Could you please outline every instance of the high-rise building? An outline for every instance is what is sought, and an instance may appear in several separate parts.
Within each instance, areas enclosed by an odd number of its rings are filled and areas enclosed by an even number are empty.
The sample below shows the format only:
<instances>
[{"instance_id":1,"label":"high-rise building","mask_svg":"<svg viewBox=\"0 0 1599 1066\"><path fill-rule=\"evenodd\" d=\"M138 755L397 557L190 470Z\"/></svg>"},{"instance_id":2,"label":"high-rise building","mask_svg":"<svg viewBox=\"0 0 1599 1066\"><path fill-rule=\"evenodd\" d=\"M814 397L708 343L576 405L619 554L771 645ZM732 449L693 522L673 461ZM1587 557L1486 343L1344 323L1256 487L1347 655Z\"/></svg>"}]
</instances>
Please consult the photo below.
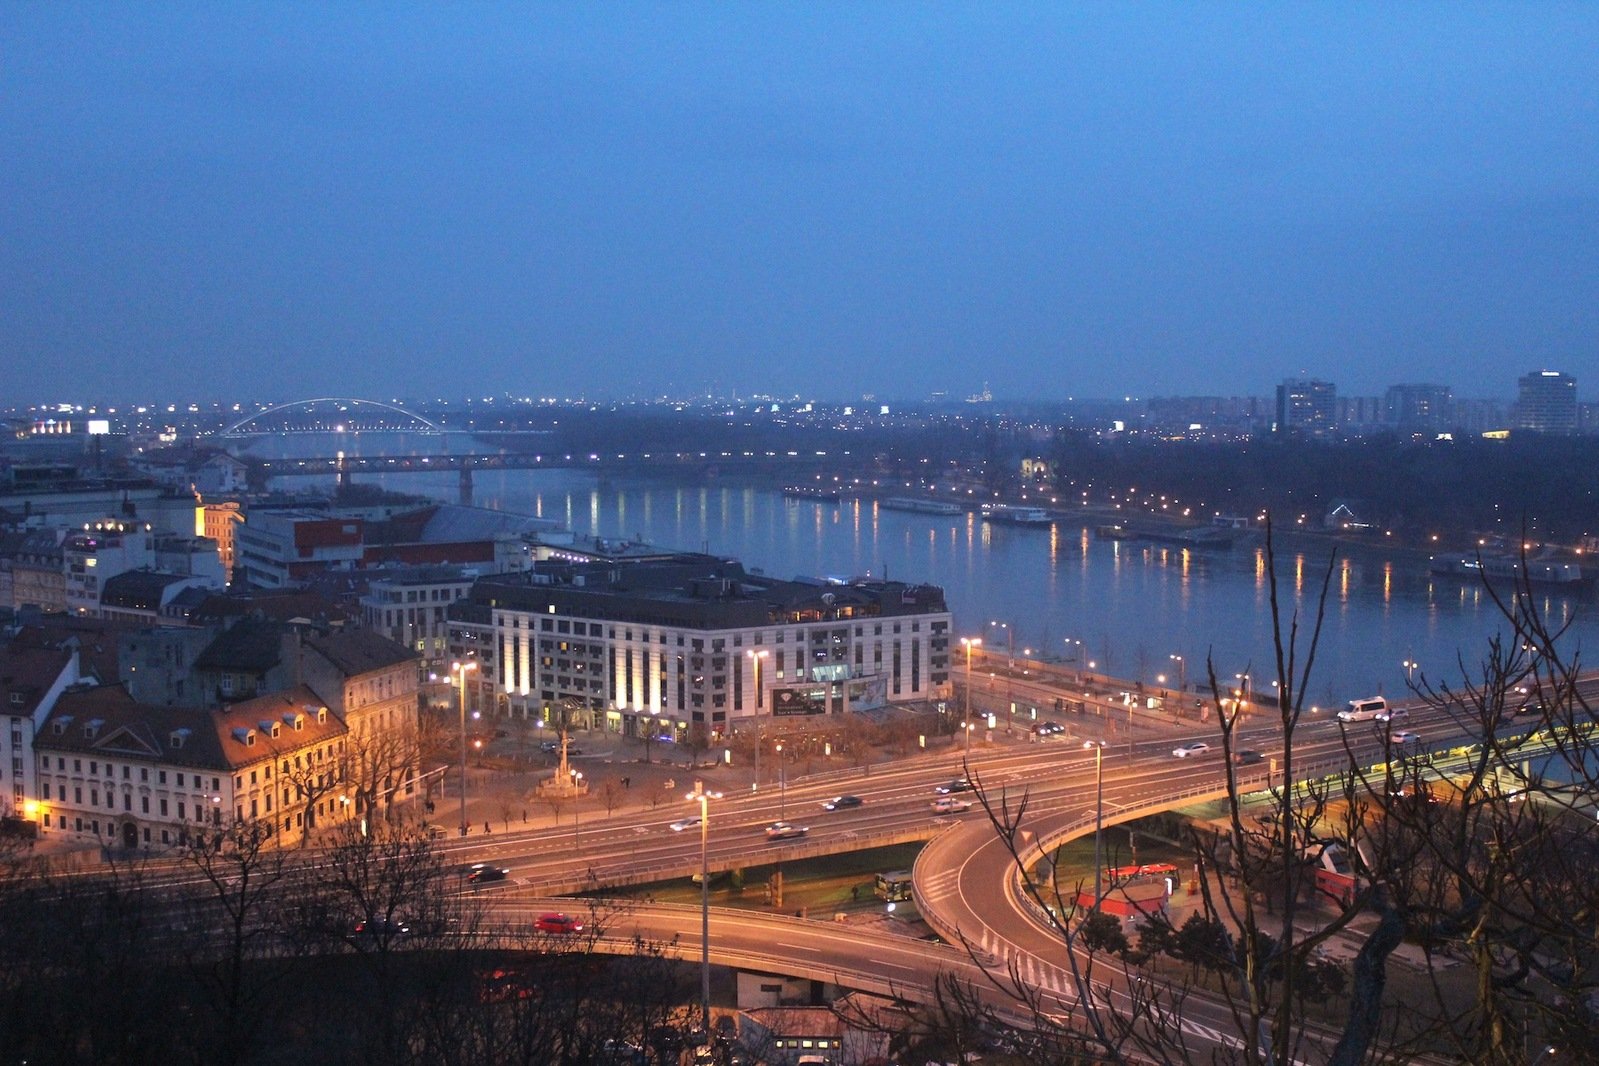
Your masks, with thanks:
<instances>
[{"instance_id":1,"label":"high-rise building","mask_svg":"<svg viewBox=\"0 0 1599 1066\"><path fill-rule=\"evenodd\" d=\"M1558 371L1542 370L1529 373L1519 379L1518 395L1514 428L1549 433L1574 433L1577 428L1576 378Z\"/></svg>"},{"instance_id":2,"label":"high-rise building","mask_svg":"<svg viewBox=\"0 0 1599 1066\"><path fill-rule=\"evenodd\" d=\"M1336 428L1336 389L1333 383L1306 379L1285 379L1276 389L1276 416L1275 431L1279 433L1295 433L1319 438L1331 436Z\"/></svg>"},{"instance_id":3,"label":"high-rise building","mask_svg":"<svg viewBox=\"0 0 1599 1066\"><path fill-rule=\"evenodd\" d=\"M1449 427L1452 414L1452 394L1450 386L1426 384L1400 384L1389 387L1384 402L1384 421L1402 433L1434 433Z\"/></svg>"}]
</instances>

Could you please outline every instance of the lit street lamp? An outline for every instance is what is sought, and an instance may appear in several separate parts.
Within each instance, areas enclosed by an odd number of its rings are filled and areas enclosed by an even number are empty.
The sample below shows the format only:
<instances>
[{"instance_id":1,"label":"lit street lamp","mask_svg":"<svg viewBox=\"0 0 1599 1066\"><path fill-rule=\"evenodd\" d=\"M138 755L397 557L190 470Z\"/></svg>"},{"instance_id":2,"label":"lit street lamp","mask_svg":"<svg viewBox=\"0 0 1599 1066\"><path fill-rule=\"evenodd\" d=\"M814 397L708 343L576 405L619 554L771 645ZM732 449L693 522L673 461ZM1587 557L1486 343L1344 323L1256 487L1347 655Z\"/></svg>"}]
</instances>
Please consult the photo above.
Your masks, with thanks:
<instances>
[{"instance_id":1,"label":"lit street lamp","mask_svg":"<svg viewBox=\"0 0 1599 1066\"><path fill-rule=\"evenodd\" d=\"M1102 852L1103 781L1102 768L1103 750L1106 745L1104 740L1087 740L1082 744L1085 749L1093 749L1095 753L1096 767L1095 847L1094 910L1099 910L1101 896L1101 879L1103 867Z\"/></svg>"},{"instance_id":2,"label":"lit street lamp","mask_svg":"<svg viewBox=\"0 0 1599 1066\"><path fill-rule=\"evenodd\" d=\"M1080 684L1082 677L1082 641L1071 638L1065 638L1064 642L1069 652L1068 660L1073 664L1074 683ZM1073 645L1077 649L1072 652Z\"/></svg>"},{"instance_id":3,"label":"lit street lamp","mask_svg":"<svg viewBox=\"0 0 1599 1066\"><path fill-rule=\"evenodd\" d=\"M710 988L709 937L708 819L708 804L711 799L720 799L723 794L706 790L702 781L696 780L694 790L685 797L691 802L698 802L700 807L702 903L701 999L703 1032L710 1034L709 1008Z\"/></svg>"},{"instance_id":4,"label":"lit street lamp","mask_svg":"<svg viewBox=\"0 0 1599 1066\"><path fill-rule=\"evenodd\" d=\"M966 680L963 715L963 729L966 733L965 743L967 751L969 749L970 704L972 669L972 656L974 648L981 646L983 642L981 638L960 638L960 642L966 649Z\"/></svg>"},{"instance_id":5,"label":"lit street lamp","mask_svg":"<svg viewBox=\"0 0 1599 1066\"><path fill-rule=\"evenodd\" d=\"M1010 734L1012 730L1012 710L1013 704L1012 689L1014 670L1014 630L1007 622L992 621L988 624L992 627L998 627L1005 630L1007 645L1006 721L1006 734Z\"/></svg>"},{"instance_id":6,"label":"lit street lamp","mask_svg":"<svg viewBox=\"0 0 1599 1066\"><path fill-rule=\"evenodd\" d=\"M1402 667L1406 670L1407 687L1413 687L1413 682L1414 672L1420 668L1420 664L1410 657L1402 662Z\"/></svg>"},{"instance_id":7,"label":"lit street lamp","mask_svg":"<svg viewBox=\"0 0 1599 1066\"><path fill-rule=\"evenodd\" d=\"M580 802L582 795L583 773L573 768L570 772L573 789L574 837L574 850L581 851L580 826Z\"/></svg>"},{"instance_id":8,"label":"lit street lamp","mask_svg":"<svg viewBox=\"0 0 1599 1066\"><path fill-rule=\"evenodd\" d=\"M1172 654L1169 659L1176 662L1178 666L1178 684L1179 692L1185 691L1186 685L1186 661L1182 655Z\"/></svg>"},{"instance_id":9,"label":"lit street lamp","mask_svg":"<svg viewBox=\"0 0 1599 1066\"><path fill-rule=\"evenodd\" d=\"M760 778L760 761L762 742L760 712L763 697L761 683L762 662L768 655L768 651L763 649L758 651L752 650L747 652L754 665L754 682L756 702L755 707L755 727L754 778L752 785L752 791L758 790Z\"/></svg>"},{"instance_id":10,"label":"lit street lamp","mask_svg":"<svg viewBox=\"0 0 1599 1066\"><path fill-rule=\"evenodd\" d=\"M783 759L783 744L779 741L774 748L779 764L780 790L780 820L786 819L786 769Z\"/></svg>"},{"instance_id":11,"label":"lit street lamp","mask_svg":"<svg viewBox=\"0 0 1599 1066\"><path fill-rule=\"evenodd\" d=\"M461 774L460 793L460 835L464 837L468 833L467 810L467 772L466 681L468 672L478 668L477 661L453 662L450 671L459 677L460 749Z\"/></svg>"}]
</instances>

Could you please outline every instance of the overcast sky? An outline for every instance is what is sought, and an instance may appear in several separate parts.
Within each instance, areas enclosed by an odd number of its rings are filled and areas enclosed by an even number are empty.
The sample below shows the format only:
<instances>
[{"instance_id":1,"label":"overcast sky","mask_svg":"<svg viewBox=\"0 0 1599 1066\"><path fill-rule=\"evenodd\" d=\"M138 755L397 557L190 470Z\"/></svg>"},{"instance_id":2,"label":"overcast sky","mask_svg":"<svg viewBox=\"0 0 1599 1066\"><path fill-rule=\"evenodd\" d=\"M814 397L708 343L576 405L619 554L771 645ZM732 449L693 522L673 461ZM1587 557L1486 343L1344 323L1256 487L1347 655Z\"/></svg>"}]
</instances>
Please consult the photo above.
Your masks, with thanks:
<instances>
[{"instance_id":1,"label":"overcast sky","mask_svg":"<svg viewBox=\"0 0 1599 1066\"><path fill-rule=\"evenodd\" d=\"M16 2L0 5L0 401L146 398L788 395L921 399L933 392L1039 398L1266 393L1286 375L1332 379L1341 393L1378 394L1392 382L1448 383L1460 396L1512 396L1518 375L1545 366L1577 374L1584 399L1599 392L1599 4L971 4L472 5Z\"/></svg>"}]
</instances>

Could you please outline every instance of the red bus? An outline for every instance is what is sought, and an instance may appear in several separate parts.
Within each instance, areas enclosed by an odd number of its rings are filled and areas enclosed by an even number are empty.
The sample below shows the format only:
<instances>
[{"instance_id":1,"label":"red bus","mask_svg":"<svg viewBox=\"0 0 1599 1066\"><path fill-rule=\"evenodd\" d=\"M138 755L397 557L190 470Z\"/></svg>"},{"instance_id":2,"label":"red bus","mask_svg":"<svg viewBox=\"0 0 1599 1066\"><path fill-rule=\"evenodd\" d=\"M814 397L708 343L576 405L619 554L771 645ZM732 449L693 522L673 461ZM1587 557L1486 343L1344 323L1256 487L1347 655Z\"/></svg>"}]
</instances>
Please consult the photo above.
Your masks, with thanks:
<instances>
[{"instance_id":1,"label":"red bus","mask_svg":"<svg viewBox=\"0 0 1599 1066\"><path fill-rule=\"evenodd\" d=\"M1167 863L1158 863L1108 868L1105 872L1108 885L1112 887L1168 879L1173 887L1179 883L1177 867Z\"/></svg>"}]
</instances>

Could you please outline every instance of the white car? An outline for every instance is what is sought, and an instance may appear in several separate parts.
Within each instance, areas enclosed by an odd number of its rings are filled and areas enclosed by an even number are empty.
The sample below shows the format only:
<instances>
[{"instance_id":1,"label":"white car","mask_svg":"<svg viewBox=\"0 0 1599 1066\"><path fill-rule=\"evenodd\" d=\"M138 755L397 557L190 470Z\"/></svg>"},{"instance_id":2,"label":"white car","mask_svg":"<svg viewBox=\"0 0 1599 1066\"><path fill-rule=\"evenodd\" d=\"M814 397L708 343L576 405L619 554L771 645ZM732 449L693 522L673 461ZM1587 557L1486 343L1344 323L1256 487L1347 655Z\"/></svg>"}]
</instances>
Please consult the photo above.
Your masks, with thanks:
<instances>
[{"instance_id":1,"label":"white car","mask_svg":"<svg viewBox=\"0 0 1599 1066\"><path fill-rule=\"evenodd\" d=\"M1177 758L1185 758L1210 751L1210 746L1204 742L1192 742L1173 749L1172 755Z\"/></svg>"},{"instance_id":2,"label":"white car","mask_svg":"<svg viewBox=\"0 0 1599 1066\"><path fill-rule=\"evenodd\" d=\"M1389 734L1389 741L1396 746L1412 745L1421 743L1420 734L1407 730L1395 730Z\"/></svg>"},{"instance_id":3,"label":"white car","mask_svg":"<svg viewBox=\"0 0 1599 1066\"><path fill-rule=\"evenodd\" d=\"M931 802L932 810L936 813L960 813L971 809L973 805L971 801L952 796L943 796Z\"/></svg>"},{"instance_id":4,"label":"white car","mask_svg":"<svg viewBox=\"0 0 1599 1066\"><path fill-rule=\"evenodd\" d=\"M769 825L765 828L765 834L768 840L777 840L802 837L808 833L808 827L785 822L777 822Z\"/></svg>"},{"instance_id":5,"label":"white car","mask_svg":"<svg viewBox=\"0 0 1599 1066\"><path fill-rule=\"evenodd\" d=\"M701 824L702 818L698 815L694 816L686 817L670 823L669 828L675 832L681 832L690 829L698 828Z\"/></svg>"},{"instance_id":6,"label":"white car","mask_svg":"<svg viewBox=\"0 0 1599 1066\"><path fill-rule=\"evenodd\" d=\"M1398 719L1408 719L1409 713L1408 709L1401 707L1393 707L1376 713L1375 720L1379 722L1388 722Z\"/></svg>"}]
</instances>

